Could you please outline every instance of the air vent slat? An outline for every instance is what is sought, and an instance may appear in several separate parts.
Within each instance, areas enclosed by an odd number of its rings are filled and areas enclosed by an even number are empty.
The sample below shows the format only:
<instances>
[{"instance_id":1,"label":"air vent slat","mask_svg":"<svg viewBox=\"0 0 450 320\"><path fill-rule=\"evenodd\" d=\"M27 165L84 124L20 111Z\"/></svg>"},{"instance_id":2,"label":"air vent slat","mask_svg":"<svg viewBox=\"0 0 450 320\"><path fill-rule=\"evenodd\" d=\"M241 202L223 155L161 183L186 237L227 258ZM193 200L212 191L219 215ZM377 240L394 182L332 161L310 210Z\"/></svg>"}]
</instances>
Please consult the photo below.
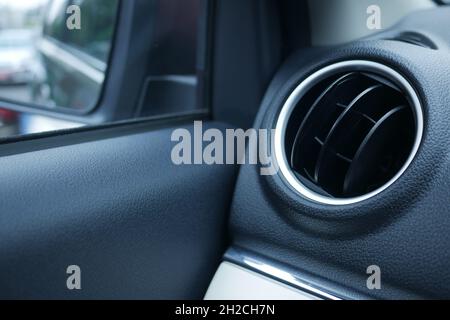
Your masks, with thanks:
<instances>
[{"instance_id":1,"label":"air vent slat","mask_svg":"<svg viewBox=\"0 0 450 320\"><path fill-rule=\"evenodd\" d=\"M311 163L317 161L317 157L320 151L314 144L313 140L317 138L321 141L324 141L330 129L336 120L342 113L345 109L338 105L348 105L356 95L369 86L374 84L373 80L367 77L363 77L360 73L353 72L342 75L330 85L322 92L318 92L318 97L312 105L296 131L294 142L291 148L292 151L290 157L292 167L306 167L310 169L310 172L314 172L315 166L310 167ZM316 127L316 123L320 123L320 128ZM346 93L351 93L351 97Z\"/></svg>"},{"instance_id":2,"label":"air vent slat","mask_svg":"<svg viewBox=\"0 0 450 320\"><path fill-rule=\"evenodd\" d=\"M328 189L335 185L335 181L340 177L343 178L348 168L342 165L336 158L337 157L343 160L352 160L360 144L373 126L373 123L356 113L349 113L348 121L342 121L337 129L333 131L333 135L325 144L322 148L315 169L315 179L326 191L340 193L342 190L342 184L337 184L338 189L334 190Z\"/></svg>"},{"instance_id":3,"label":"air vent slat","mask_svg":"<svg viewBox=\"0 0 450 320\"><path fill-rule=\"evenodd\" d=\"M316 142L318 142L322 147L324 144L323 140L322 142L318 137L315 137Z\"/></svg>"},{"instance_id":4,"label":"air vent slat","mask_svg":"<svg viewBox=\"0 0 450 320\"><path fill-rule=\"evenodd\" d=\"M299 127L295 136L295 141L293 145L292 155L291 162L296 164L297 160L299 151L297 147L310 139L309 132L311 128L311 124L315 121L311 119L315 113L317 115L322 113L321 108L327 107L327 104L323 102L326 96L331 94L334 89L344 86L347 82L351 84L350 80L354 79L358 75L354 73L350 73L344 75L335 81L321 93L312 106L309 110Z\"/></svg>"},{"instance_id":5,"label":"air vent slat","mask_svg":"<svg viewBox=\"0 0 450 320\"><path fill-rule=\"evenodd\" d=\"M319 154L314 173L315 180L320 182L322 179L322 174L319 173L326 171L323 176L327 177L329 176L328 171L333 170L332 167L334 160L331 154L339 151L336 146L336 143L345 143L345 141L338 141L344 139L350 135L352 139L357 138L353 136L356 132L356 128L365 119L361 119L361 112L355 112L355 110L362 104L368 103L370 98L370 93L375 91L382 87L381 85L376 85L366 89L356 97L334 123L326 138L323 146Z\"/></svg>"},{"instance_id":6,"label":"air vent slat","mask_svg":"<svg viewBox=\"0 0 450 320\"><path fill-rule=\"evenodd\" d=\"M299 98L291 116L292 121L288 123L286 136L291 137L285 141L288 152L286 156L290 161L290 167L301 182L315 192L334 199L357 197L381 187L396 175L407 160L415 142L416 124L415 115L416 109L412 108L406 93L395 82L379 73L356 69L355 71L338 73L323 79L307 90L307 99Z\"/></svg>"},{"instance_id":7,"label":"air vent slat","mask_svg":"<svg viewBox=\"0 0 450 320\"><path fill-rule=\"evenodd\" d=\"M355 112L360 115L370 122L375 125L376 123L376 121L369 116L365 114L358 111Z\"/></svg>"},{"instance_id":8,"label":"air vent slat","mask_svg":"<svg viewBox=\"0 0 450 320\"><path fill-rule=\"evenodd\" d=\"M346 175L343 188L345 194L353 195L368 191L366 181L377 181L379 177L383 177L387 174L395 174L406 159L403 144L408 146L411 141L408 141L408 136L402 132L402 126L413 120L408 113L408 109L403 105L392 110L379 120L361 144Z\"/></svg>"},{"instance_id":9,"label":"air vent slat","mask_svg":"<svg viewBox=\"0 0 450 320\"><path fill-rule=\"evenodd\" d=\"M363 73L365 72L361 73L365 76L370 78L377 82L382 84L390 88L395 90L399 93L401 93L401 92L398 87L393 84L392 82L381 76L376 74L370 73Z\"/></svg>"},{"instance_id":10,"label":"air vent slat","mask_svg":"<svg viewBox=\"0 0 450 320\"><path fill-rule=\"evenodd\" d=\"M352 163L353 160L339 153L336 153L336 156L345 161L349 163Z\"/></svg>"}]
</instances>

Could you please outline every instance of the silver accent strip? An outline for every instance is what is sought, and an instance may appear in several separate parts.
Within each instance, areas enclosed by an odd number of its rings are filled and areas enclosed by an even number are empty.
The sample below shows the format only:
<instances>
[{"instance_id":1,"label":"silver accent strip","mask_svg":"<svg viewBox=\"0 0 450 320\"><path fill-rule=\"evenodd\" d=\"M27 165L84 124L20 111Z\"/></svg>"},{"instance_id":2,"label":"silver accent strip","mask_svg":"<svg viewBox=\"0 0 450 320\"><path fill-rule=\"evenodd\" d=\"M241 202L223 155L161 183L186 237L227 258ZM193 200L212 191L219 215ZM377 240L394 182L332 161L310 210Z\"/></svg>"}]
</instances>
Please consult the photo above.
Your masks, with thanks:
<instances>
[{"instance_id":1,"label":"silver accent strip","mask_svg":"<svg viewBox=\"0 0 450 320\"><path fill-rule=\"evenodd\" d=\"M231 248L227 252L225 256L225 260L236 264L267 276L275 280L283 282L297 289L321 299L326 300L343 300L336 295L329 292L327 292L315 285L297 276L284 268L277 267L270 263L250 256L239 250Z\"/></svg>"},{"instance_id":2,"label":"silver accent strip","mask_svg":"<svg viewBox=\"0 0 450 320\"><path fill-rule=\"evenodd\" d=\"M360 60L353 60L333 64L317 71L302 82L296 88L291 94L283 106L277 121L275 135L275 160L280 170L282 176L290 186L291 186L302 196L317 203L337 206L353 204L366 200L377 195L387 189L396 181L400 178L412 162L418 151L423 137L424 123L423 113L420 101L414 89L408 81L398 72L382 64L370 61ZM293 111L300 100L309 89L325 78L341 72L347 72L350 71L361 71L372 72L382 76L387 77L406 93L413 107L417 131L413 148L411 153L406 162L396 175L388 182L380 188L365 195L351 198L333 198L324 196L313 191L306 187L296 178L289 165L286 155L284 142L288 122Z\"/></svg>"},{"instance_id":3,"label":"silver accent strip","mask_svg":"<svg viewBox=\"0 0 450 320\"><path fill-rule=\"evenodd\" d=\"M264 275L260 272L255 271L232 262L224 261L219 266L212 280L204 297L204 300L248 300L252 301L259 300L300 300L305 301L324 300L316 296L308 293L293 286Z\"/></svg>"}]
</instances>

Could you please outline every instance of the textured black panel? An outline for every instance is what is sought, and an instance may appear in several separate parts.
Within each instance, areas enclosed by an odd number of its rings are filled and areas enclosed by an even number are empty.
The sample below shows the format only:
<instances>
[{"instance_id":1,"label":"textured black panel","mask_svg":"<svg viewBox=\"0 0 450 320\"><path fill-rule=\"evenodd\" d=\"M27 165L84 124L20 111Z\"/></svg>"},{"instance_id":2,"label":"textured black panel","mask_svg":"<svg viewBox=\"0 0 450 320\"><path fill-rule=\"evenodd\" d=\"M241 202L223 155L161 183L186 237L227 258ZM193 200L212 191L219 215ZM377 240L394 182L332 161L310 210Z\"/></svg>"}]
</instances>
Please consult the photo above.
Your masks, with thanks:
<instances>
[{"instance_id":1,"label":"textured black panel","mask_svg":"<svg viewBox=\"0 0 450 320\"><path fill-rule=\"evenodd\" d=\"M201 299L224 251L224 229L234 181L234 166L174 166L171 161L171 128L156 131L109 138L99 136L95 131L52 138L71 145L56 147L45 147L46 138L36 141L42 150L0 157L0 294L0 298L40 299L45 298L82 299L116 298ZM82 291L70 291L66 289L66 267L73 264L80 265L82 272ZM20 149L21 142L11 146ZM78 135L85 137L76 142ZM212 126L222 128L216 122Z\"/></svg>"},{"instance_id":2,"label":"textured black panel","mask_svg":"<svg viewBox=\"0 0 450 320\"><path fill-rule=\"evenodd\" d=\"M359 42L336 48L322 48L298 53L285 64L273 81L262 104L256 127L273 127L279 111L288 94L303 80L318 69L335 62L356 59L364 59L386 64L398 71L411 81L422 101L425 117L425 129L423 142L413 163L401 178L384 192L362 203L337 207L316 204L305 200L287 186L280 176L261 177L253 166L242 166L233 202L231 224L234 244L319 276L325 281L343 284L350 290L381 298L408 297L416 296L450 298L450 220L449 209L450 189L450 110L450 55L446 49L433 50L395 41L374 41ZM380 291L369 291L366 287L366 268L373 263L381 267L383 286Z\"/></svg>"}]
</instances>

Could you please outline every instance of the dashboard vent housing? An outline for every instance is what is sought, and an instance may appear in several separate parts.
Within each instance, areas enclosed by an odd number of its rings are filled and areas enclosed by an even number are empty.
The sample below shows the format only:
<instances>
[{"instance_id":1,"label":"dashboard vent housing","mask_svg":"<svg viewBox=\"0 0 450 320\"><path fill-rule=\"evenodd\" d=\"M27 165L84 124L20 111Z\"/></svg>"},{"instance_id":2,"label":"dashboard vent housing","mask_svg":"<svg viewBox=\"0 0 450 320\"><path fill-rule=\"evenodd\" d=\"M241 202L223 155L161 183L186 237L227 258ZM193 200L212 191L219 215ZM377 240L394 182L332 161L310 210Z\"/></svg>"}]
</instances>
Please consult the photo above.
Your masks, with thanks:
<instances>
[{"instance_id":1,"label":"dashboard vent housing","mask_svg":"<svg viewBox=\"0 0 450 320\"><path fill-rule=\"evenodd\" d=\"M333 65L315 73L297 87L288 99L281 112L276 131L276 157L282 173L296 190L304 196L316 201L329 204L348 204L358 202L374 196L388 187L404 172L412 161L419 147L423 131L423 117L419 99L410 84L397 72L381 64L367 61L350 61Z\"/></svg>"},{"instance_id":2,"label":"dashboard vent housing","mask_svg":"<svg viewBox=\"0 0 450 320\"><path fill-rule=\"evenodd\" d=\"M427 37L419 33L413 32L403 32L395 38L392 40L395 40L407 43L425 48L436 50L438 49L437 45L431 40Z\"/></svg>"}]
</instances>

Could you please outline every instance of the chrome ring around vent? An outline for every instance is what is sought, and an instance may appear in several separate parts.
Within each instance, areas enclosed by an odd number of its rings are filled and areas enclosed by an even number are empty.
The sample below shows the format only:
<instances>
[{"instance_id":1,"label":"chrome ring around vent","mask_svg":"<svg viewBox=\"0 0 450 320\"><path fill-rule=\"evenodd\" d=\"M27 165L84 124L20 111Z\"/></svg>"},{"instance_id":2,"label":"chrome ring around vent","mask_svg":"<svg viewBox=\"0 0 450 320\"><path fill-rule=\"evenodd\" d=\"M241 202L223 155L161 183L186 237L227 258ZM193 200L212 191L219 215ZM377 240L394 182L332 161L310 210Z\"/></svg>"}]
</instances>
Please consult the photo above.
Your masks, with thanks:
<instances>
[{"instance_id":1,"label":"chrome ring around vent","mask_svg":"<svg viewBox=\"0 0 450 320\"><path fill-rule=\"evenodd\" d=\"M277 120L275 134L275 159L280 170L281 175L292 188L298 193L305 198L317 203L322 204L340 206L358 203L373 197L384 191L402 176L414 159L419 149L422 139L424 128L424 121L422 108L419 98L411 84L399 73L391 68L379 63L365 60L353 60L336 63L323 68L314 73L298 85L288 98L282 108ZM416 133L413 148L407 160L396 175L381 187L371 192L361 196L350 198L334 198L325 196L317 193L309 189L299 181L291 169L286 155L285 144L285 139L287 127L292 113L300 100L312 87L327 77L335 75L341 72L348 72L351 71L361 71L372 72L381 76L386 77L406 93L411 103L416 123Z\"/></svg>"}]
</instances>

